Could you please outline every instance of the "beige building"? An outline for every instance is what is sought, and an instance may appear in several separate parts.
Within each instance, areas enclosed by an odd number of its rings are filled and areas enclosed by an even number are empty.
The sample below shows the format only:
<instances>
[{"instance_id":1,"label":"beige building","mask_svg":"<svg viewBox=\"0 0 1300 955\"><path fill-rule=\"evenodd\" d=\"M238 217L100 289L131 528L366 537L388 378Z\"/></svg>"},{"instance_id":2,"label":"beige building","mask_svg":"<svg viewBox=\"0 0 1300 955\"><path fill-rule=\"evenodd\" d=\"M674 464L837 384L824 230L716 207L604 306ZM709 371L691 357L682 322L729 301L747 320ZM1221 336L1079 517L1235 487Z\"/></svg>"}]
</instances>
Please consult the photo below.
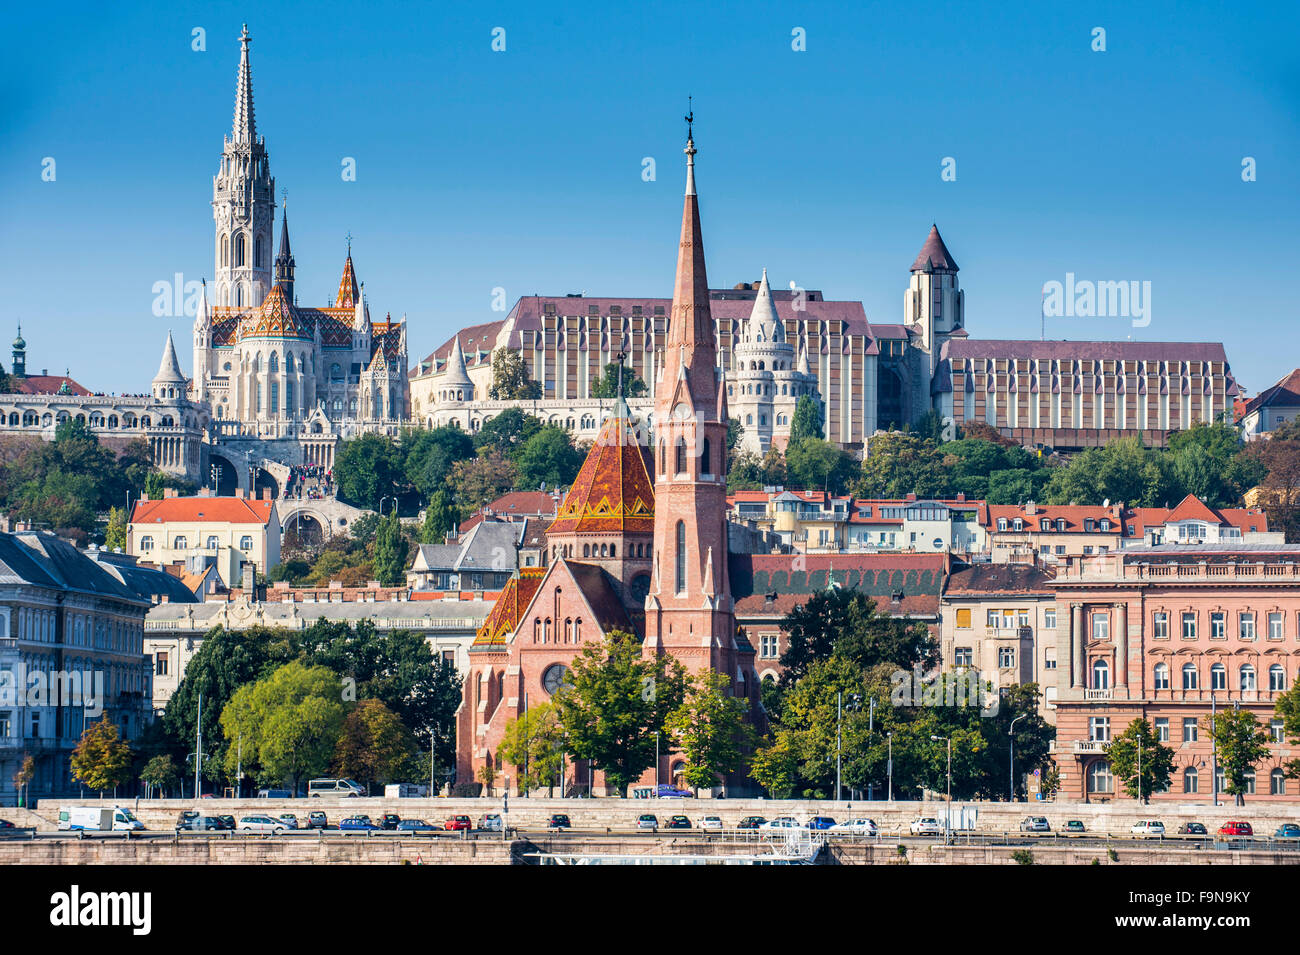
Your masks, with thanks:
<instances>
[{"instance_id":1,"label":"beige building","mask_svg":"<svg viewBox=\"0 0 1300 955\"><path fill-rule=\"evenodd\" d=\"M265 574L280 561L281 528L275 502L268 498L194 496L190 497L169 496L157 501L142 500L134 506L128 531L127 552L141 561L161 567L181 563L188 572L195 572L214 565L226 587L238 587L252 582L244 580L245 567L250 565L258 574Z\"/></svg>"},{"instance_id":2,"label":"beige building","mask_svg":"<svg viewBox=\"0 0 1300 955\"><path fill-rule=\"evenodd\" d=\"M1034 565L979 563L952 571L947 580L940 605L941 654L945 667L968 668L977 671L997 689L1030 682L1040 685L1040 715L1051 724L1055 722L1057 608L1052 574Z\"/></svg>"}]
</instances>

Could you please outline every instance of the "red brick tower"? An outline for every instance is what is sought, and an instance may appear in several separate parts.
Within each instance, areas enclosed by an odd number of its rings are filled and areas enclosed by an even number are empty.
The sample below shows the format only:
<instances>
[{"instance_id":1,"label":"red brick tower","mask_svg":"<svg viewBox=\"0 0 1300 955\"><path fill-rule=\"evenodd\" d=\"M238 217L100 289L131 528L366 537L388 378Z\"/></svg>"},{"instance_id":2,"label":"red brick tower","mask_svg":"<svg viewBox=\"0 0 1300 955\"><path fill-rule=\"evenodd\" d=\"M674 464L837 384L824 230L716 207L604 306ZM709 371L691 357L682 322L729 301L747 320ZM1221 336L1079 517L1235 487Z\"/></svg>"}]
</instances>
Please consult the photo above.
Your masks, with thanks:
<instances>
[{"instance_id":1,"label":"red brick tower","mask_svg":"<svg viewBox=\"0 0 1300 955\"><path fill-rule=\"evenodd\" d=\"M664 355L655 389L655 490L654 565L650 593L646 600L646 652L669 652L693 672L714 668L735 678L735 628L727 565L726 492L726 443L728 419L722 373L718 365L715 327L711 315L694 172L694 139L688 132L686 190L675 286Z\"/></svg>"}]
</instances>

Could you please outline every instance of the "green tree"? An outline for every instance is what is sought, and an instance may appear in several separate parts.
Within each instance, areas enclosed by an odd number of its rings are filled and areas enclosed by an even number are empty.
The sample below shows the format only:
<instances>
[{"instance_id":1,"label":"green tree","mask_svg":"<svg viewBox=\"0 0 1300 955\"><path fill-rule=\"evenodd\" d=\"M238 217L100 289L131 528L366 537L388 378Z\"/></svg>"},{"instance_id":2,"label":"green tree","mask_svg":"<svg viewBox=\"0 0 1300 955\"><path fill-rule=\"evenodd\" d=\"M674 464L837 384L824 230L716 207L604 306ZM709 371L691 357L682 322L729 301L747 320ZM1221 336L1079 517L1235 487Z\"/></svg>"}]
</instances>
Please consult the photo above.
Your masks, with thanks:
<instances>
[{"instance_id":1,"label":"green tree","mask_svg":"<svg viewBox=\"0 0 1300 955\"><path fill-rule=\"evenodd\" d=\"M450 481L459 509L460 518L464 520L480 508L490 503L517 486L518 480L515 465L497 449L485 449L483 453L474 458L456 463L452 470Z\"/></svg>"},{"instance_id":2,"label":"green tree","mask_svg":"<svg viewBox=\"0 0 1300 955\"><path fill-rule=\"evenodd\" d=\"M1139 798L1145 805L1152 793L1167 791L1174 768L1174 751L1163 744L1150 723L1143 718L1137 718L1105 748L1114 776L1122 782L1127 795Z\"/></svg>"},{"instance_id":3,"label":"green tree","mask_svg":"<svg viewBox=\"0 0 1300 955\"><path fill-rule=\"evenodd\" d=\"M1300 747L1300 683L1296 683L1288 690L1278 696L1275 703L1275 716L1282 721L1283 734L1291 747ZM1284 763L1287 775L1291 778L1300 778L1300 758L1294 758Z\"/></svg>"},{"instance_id":4,"label":"green tree","mask_svg":"<svg viewBox=\"0 0 1300 955\"><path fill-rule=\"evenodd\" d=\"M343 721L334 755L333 770L338 775L365 784L368 793L372 785L398 781L417 749L413 734L397 715L378 699L362 699L349 711Z\"/></svg>"},{"instance_id":5,"label":"green tree","mask_svg":"<svg viewBox=\"0 0 1300 955\"><path fill-rule=\"evenodd\" d=\"M923 624L913 623L880 612L870 597L858 591L836 587L815 593L804 603L793 608L781 625L789 636L786 650L781 657L783 686L793 685L814 661L835 655L845 658L862 670L884 663L906 670L918 665L927 666L937 660L937 645Z\"/></svg>"},{"instance_id":6,"label":"green tree","mask_svg":"<svg viewBox=\"0 0 1300 955\"><path fill-rule=\"evenodd\" d=\"M151 758L145 766L140 776L140 780L144 783L150 792L159 792L163 794L162 798L166 798L166 792L177 786L180 781L179 771L171 756L167 754L160 754Z\"/></svg>"},{"instance_id":7,"label":"green tree","mask_svg":"<svg viewBox=\"0 0 1300 955\"><path fill-rule=\"evenodd\" d=\"M489 388L488 396L489 400L536 400L542 397L541 385L531 379L520 353L507 348L500 348L494 353L492 361L492 382Z\"/></svg>"},{"instance_id":8,"label":"green tree","mask_svg":"<svg viewBox=\"0 0 1300 955\"><path fill-rule=\"evenodd\" d=\"M426 499L448 487L451 473L457 462L472 460L475 456L476 441L457 427L448 425L431 430L413 430L404 433L402 443L404 462L402 467L405 480L415 487Z\"/></svg>"},{"instance_id":9,"label":"green tree","mask_svg":"<svg viewBox=\"0 0 1300 955\"><path fill-rule=\"evenodd\" d=\"M590 387L590 396L594 398L609 399L619 397L620 365L617 361L605 364L603 375ZM622 395L627 398L636 398L645 395L647 390L645 383L628 365L622 365Z\"/></svg>"},{"instance_id":10,"label":"green tree","mask_svg":"<svg viewBox=\"0 0 1300 955\"><path fill-rule=\"evenodd\" d=\"M546 785L552 790L562 766L564 734L555 705L548 702L532 705L523 715L507 723L502 740L498 747L498 756L515 767L520 792L532 791Z\"/></svg>"},{"instance_id":11,"label":"green tree","mask_svg":"<svg viewBox=\"0 0 1300 955\"><path fill-rule=\"evenodd\" d=\"M553 701L575 757L590 760L605 773L609 785L619 795L647 769L654 765L655 734L664 732L667 716L683 703L687 675L679 662L666 655L643 658L639 641L633 634L613 629L602 643L588 644L574 660L569 673L569 684L557 693Z\"/></svg>"},{"instance_id":12,"label":"green tree","mask_svg":"<svg viewBox=\"0 0 1300 955\"><path fill-rule=\"evenodd\" d=\"M86 727L70 759L73 778L87 787L102 792L115 789L130 779L131 750L129 744L121 740L117 725L105 716L98 721Z\"/></svg>"},{"instance_id":13,"label":"green tree","mask_svg":"<svg viewBox=\"0 0 1300 955\"><path fill-rule=\"evenodd\" d=\"M167 485L165 475L160 472L155 471L148 474L145 479L144 492L145 496L150 500L159 500L164 497Z\"/></svg>"},{"instance_id":14,"label":"green tree","mask_svg":"<svg viewBox=\"0 0 1300 955\"><path fill-rule=\"evenodd\" d=\"M394 494L395 490L406 483L401 453L389 438L375 434L365 434L356 438L344 441L337 452L333 470L339 497L347 503L377 511L383 498Z\"/></svg>"},{"instance_id":15,"label":"green tree","mask_svg":"<svg viewBox=\"0 0 1300 955\"><path fill-rule=\"evenodd\" d=\"M785 452L785 460L792 483L805 488L826 490L832 493L841 493L852 482L856 466L855 460L834 443L811 437L791 442Z\"/></svg>"},{"instance_id":16,"label":"green tree","mask_svg":"<svg viewBox=\"0 0 1300 955\"><path fill-rule=\"evenodd\" d=\"M824 439L823 420L824 416L821 404L815 397L806 394L799 397L792 419L789 443L792 445L806 438Z\"/></svg>"},{"instance_id":17,"label":"green tree","mask_svg":"<svg viewBox=\"0 0 1300 955\"><path fill-rule=\"evenodd\" d=\"M783 729L777 731L768 743L759 747L751 758L750 773L753 779L766 790L770 797L777 799L787 799L793 796L798 776L799 761L795 743L795 735L792 731Z\"/></svg>"},{"instance_id":18,"label":"green tree","mask_svg":"<svg viewBox=\"0 0 1300 955\"><path fill-rule=\"evenodd\" d=\"M683 703L669 715L665 725L675 740L685 761L682 777L694 788L712 787L723 777L740 769L747 749L752 745L752 733L747 722L750 707L748 698L731 695L731 678L726 674L709 671L687 681Z\"/></svg>"},{"instance_id":19,"label":"green tree","mask_svg":"<svg viewBox=\"0 0 1300 955\"><path fill-rule=\"evenodd\" d=\"M375 541L374 568L377 580L384 586L397 586L405 580L406 560L409 549L409 544L403 532L395 509L380 522Z\"/></svg>"},{"instance_id":20,"label":"green tree","mask_svg":"<svg viewBox=\"0 0 1300 955\"><path fill-rule=\"evenodd\" d=\"M1203 717L1202 725L1213 745L1219 768L1225 779L1224 793L1235 797L1236 806L1244 805L1244 796L1247 790L1247 774L1253 770L1256 764L1268 756L1269 731L1262 728L1254 714L1249 710L1233 708L1220 711L1215 715Z\"/></svg>"},{"instance_id":21,"label":"green tree","mask_svg":"<svg viewBox=\"0 0 1300 955\"><path fill-rule=\"evenodd\" d=\"M27 806L26 790L35 777L36 769L36 759L31 755L25 753L13 778L13 783L18 794L18 806L23 807Z\"/></svg>"},{"instance_id":22,"label":"green tree","mask_svg":"<svg viewBox=\"0 0 1300 955\"><path fill-rule=\"evenodd\" d=\"M278 668L262 680L242 686L221 711L220 722L227 743L224 764L227 774L234 774L240 749L244 766L263 784L290 782L296 792L302 780L328 772L346 715L342 698L343 690L337 675L325 667L309 667L295 661Z\"/></svg>"},{"instance_id":23,"label":"green tree","mask_svg":"<svg viewBox=\"0 0 1300 955\"><path fill-rule=\"evenodd\" d=\"M441 544L457 522L457 513L451 502L451 498L447 491L439 490L432 498L426 510L425 519L420 530L420 542L428 544Z\"/></svg>"},{"instance_id":24,"label":"green tree","mask_svg":"<svg viewBox=\"0 0 1300 955\"><path fill-rule=\"evenodd\" d=\"M514 455L514 462L517 473L516 486L521 489L536 489L544 485L551 488L571 485L585 458L585 453L575 447L570 432L554 425L547 425L525 443Z\"/></svg>"},{"instance_id":25,"label":"green tree","mask_svg":"<svg viewBox=\"0 0 1300 955\"><path fill-rule=\"evenodd\" d=\"M473 436L473 446L477 451L485 448L498 450L507 455L519 448L542 428L541 420L518 407L510 407L484 422L480 428Z\"/></svg>"},{"instance_id":26,"label":"green tree","mask_svg":"<svg viewBox=\"0 0 1300 955\"><path fill-rule=\"evenodd\" d=\"M105 548L111 551L120 550L125 553L127 545L127 526L126 513L124 508L111 507L105 535Z\"/></svg>"},{"instance_id":27,"label":"green tree","mask_svg":"<svg viewBox=\"0 0 1300 955\"><path fill-rule=\"evenodd\" d=\"M871 498L901 498L913 492L920 498L941 498L949 496L951 471L944 466L944 457L933 441L897 432L888 432L873 436L868 443L867 454L854 492L856 496Z\"/></svg>"}]
</instances>

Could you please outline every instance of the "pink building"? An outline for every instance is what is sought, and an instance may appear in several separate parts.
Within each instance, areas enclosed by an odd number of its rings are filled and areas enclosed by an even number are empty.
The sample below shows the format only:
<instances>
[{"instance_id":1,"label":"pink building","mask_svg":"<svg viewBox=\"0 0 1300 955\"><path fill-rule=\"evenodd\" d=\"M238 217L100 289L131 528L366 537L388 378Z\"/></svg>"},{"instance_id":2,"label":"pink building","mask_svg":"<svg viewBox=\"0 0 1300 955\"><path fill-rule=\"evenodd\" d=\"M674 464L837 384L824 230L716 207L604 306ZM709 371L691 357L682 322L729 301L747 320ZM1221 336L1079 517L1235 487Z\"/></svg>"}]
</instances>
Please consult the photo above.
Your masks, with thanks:
<instances>
[{"instance_id":1,"label":"pink building","mask_svg":"<svg viewBox=\"0 0 1300 955\"><path fill-rule=\"evenodd\" d=\"M1072 560L1055 579L1058 624L1057 631L1056 756L1063 798L1090 801L1128 799L1110 771L1104 747L1136 718L1145 717L1177 755L1169 791L1153 796L1153 801L1213 803L1216 757L1201 721L1214 710L1238 706L1253 712L1275 740L1268 756L1255 767L1254 791L1246 801L1300 800L1300 781L1285 778L1282 765L1297 754L1286 743L1274 713L1275 700L1300 676L1300 545L1167 544Z\"/></svg>"}]
</instances>

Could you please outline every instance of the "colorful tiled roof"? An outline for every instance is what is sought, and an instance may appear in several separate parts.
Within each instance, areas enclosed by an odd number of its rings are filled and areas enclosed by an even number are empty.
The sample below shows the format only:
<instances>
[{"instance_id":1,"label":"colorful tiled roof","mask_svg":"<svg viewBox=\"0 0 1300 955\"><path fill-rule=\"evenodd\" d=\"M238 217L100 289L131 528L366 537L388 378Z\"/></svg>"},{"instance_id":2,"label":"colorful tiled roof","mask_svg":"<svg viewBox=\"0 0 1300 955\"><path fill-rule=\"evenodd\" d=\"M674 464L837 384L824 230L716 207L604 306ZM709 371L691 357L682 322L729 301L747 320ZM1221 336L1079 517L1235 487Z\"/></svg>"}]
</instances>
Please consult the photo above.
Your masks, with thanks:
<instances>
[{"instance_id":1,"label":"colorful tiled roof","mask_svg":"<svg viewBox=\"0 0 1300 955\"><path fill-rule=\"evenodd\" d=\"M276 284L267 295L259 309L251 313L246 320L240 337L263 337L308 339L312 337L299 320L298 311L281 285Z\"/></svg>"},{"instance_id":2,"label":"colorful tiled roof","mask_svg":"<svg viewBox=\"0 0 1300 955\"><path fill-rule=\"evenodd\" d=\"M654 533L654 493L643 451L632 429L625 408L607 419L586 458L554 521L548 529L548 534L628 532L635 533Z\"/></svg>"},{"instance_id":3,"label":"colorful tiled roof","mask_svg":"<svg viewBox=\"0 0 1300 955\"><path fill-rule=\"evenodd\" d=\"M546 572L546 568L522 568L518 577L511 578L500 595L484 623L477 632L472 647L477 648L505 647L508 636L515 631L524 612L540 587Z\"/></svg>"},{"instance_id":4,"label":"colorful tiled roof","mask_svg":"<svg viewBox=\"0 0 1300 955\"><path fill-rule=\"evenodd\" d=\"M334 307L353 309L360 296L358 285L355 276L353 262L349 251L345 264Z\"/></svg>"}]
</instances>

